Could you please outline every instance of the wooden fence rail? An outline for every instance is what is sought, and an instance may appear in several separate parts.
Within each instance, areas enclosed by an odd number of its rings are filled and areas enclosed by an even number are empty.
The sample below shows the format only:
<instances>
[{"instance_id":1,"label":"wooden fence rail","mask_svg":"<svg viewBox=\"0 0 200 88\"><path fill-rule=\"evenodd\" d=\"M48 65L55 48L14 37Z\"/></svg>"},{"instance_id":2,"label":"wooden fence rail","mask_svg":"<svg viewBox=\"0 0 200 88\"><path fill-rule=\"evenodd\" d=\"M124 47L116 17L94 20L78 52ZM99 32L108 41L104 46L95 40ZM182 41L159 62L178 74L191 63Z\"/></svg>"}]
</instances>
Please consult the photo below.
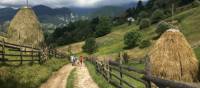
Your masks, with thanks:
<instances>
[{"instance_id":1,"label":"wooden fence rail","mask_svg":"<svg viewBox=\"0 0 200 88\"><path fill-rule=\"evenodd\" d=\"M24 62L31 62L38 61L36 62L41 63L45 60L42 58L46 57L49 58L53 57L62 58L66 57L66 55L57 51L56 49L48 49L50 48L46 49L34 48L29 46L19 45L6 42L3 40L1 41L0 42L0 48L1 46L0 55L0 62L4 62L2 63L9 62L20 62L21 65ZM11 59L13 57L17 57L21 59ZM31 59L24 59L28 57ZM48 51L45 51L46 50Z\"/></svg>"},{"instance_id":2,"label":"wooden fence rail","mask_svg":"<svg viewBox=\"0 0 200 88\"><path fill-rule=\"evenodd\" d=\"M134 67L130 67L125 65L120 64L119 62L109 61L99 61L95 59L91 58L86 59L94 65L95 65L97 72L98 72L103 75L103 76L109 83L113 85L117 88L137 88L137 86L132 83L131 82L124 79L125 76L129 78L130 79L135 80L145 85L146 88L151 88L151 85L152 83L156 85L157 87L162 88L199 88L200 86L200 85L196 84L193 84L176 81L171 80L167 80L155 77L152 76L150 72L148 60L144 63L146 63L146 67L145 70L141 70ZM144 75L140 77L140 76L134 74L137 74ZM132 72L134 73L131 73Z\"/></svg>"}]
</instances>

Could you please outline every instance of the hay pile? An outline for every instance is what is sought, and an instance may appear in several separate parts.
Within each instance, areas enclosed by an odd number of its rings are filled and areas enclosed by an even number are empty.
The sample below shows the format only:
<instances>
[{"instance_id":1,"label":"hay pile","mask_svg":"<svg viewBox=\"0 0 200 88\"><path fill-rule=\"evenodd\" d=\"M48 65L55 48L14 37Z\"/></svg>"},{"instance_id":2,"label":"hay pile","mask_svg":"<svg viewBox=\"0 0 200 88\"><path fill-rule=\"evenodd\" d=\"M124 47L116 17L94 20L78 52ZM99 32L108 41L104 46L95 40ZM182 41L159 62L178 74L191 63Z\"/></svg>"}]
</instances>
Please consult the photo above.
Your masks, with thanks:
<instances>
[{"instance_id":1,"label":"hay pile","mask_svg":"<svg viewBox=\"0 0 200 88\"><path fill-rule=\"evenodd\" d=\"M44 38L43 34L42 29L38 20L37 17L32 9L27 7L22 7L24 8L21 8L11 22L9 27L8 32L9 42L17 43L21 43L27 45L32 45L32 43L34 47L36 47L40 46L44 39Z\"/></svg>"},{"instance_id":2,"label":"hay pile","mask_svg":"<svg viewBox=\"0 0 200 88\"><path fill-rule=\"evenodd\" d=\"M192 48L191 47L187 41L184 36L179 30L171 29L167 31L166 31L155 44L150 51L148 55L149 55L150 62L151 66L150 68L151 68L152 75L158 77L170 80L174 80L188 82L193 82L197 81L198 67L198 60L197 60Z\"/></svg>"}]
</instances>

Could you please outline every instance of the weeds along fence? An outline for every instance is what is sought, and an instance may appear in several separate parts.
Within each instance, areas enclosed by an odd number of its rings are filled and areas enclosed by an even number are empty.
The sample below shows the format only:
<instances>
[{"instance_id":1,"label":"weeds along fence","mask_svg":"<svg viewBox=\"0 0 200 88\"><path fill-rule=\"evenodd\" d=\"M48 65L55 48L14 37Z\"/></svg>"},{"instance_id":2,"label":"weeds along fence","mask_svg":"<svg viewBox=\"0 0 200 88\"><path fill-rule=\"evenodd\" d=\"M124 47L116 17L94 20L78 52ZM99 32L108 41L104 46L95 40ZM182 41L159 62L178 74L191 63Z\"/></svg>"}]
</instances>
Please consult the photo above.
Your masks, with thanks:
<instances>
[{"instance_id":1,"label":"weeds along fence","mask_svg":"<svg viewBox=\"0 0 200 88\"><path fill-rule=\"evenodd\" d=\"M20 62L20 64L23 64L23 62L35 62L35 61L39 63L42 63L51 58L51 57L62 58L66 57L66 55L62 53L61 53L54 49L44 48L43 49L31 47L29 46L19 45L6 42L3 40L1 41L0 42L0 48L1 46L0 55L0 62Z\"/></svg>"},{"instance_id":2,"label":"weeds along fence","mask_svg":"<svg viewBox=\"0 0 200 88\"><path fill-rule=\"evenodd\" d=\"M93 58L87 58L87 61L91 62L96 67L96 71L100 73L108 82L117 88L138 88L135 84L134 82L137 81L144 85L145 88L151 88L152 86L152 84L157 86L159 88L198 88L200 87L199 84L195 84L185 83L177 81L163 79L156 77L152 76L150 72L150 65L148 62L148 60L145 60L145 70L141 70L131 66L123 65L118 62L110 61L98 61L97 59ZM136 81L130 81L131 79Z\"/></svg>"}]
</instances>

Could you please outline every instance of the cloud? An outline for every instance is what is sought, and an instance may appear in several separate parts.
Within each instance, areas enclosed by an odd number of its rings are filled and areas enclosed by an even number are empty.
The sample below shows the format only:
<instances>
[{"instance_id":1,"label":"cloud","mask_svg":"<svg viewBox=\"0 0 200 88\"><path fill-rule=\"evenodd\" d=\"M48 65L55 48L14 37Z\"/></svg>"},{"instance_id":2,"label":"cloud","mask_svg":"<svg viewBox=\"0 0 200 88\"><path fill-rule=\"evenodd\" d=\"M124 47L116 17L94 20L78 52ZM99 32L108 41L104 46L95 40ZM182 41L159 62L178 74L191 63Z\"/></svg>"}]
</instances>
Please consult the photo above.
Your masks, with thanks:
<instances>
[{"instance_id":1,"label":"cloud","mask_svg":"<svg viewBox=\"0 0 200 88\"><path fill-rule=\"evenodd\" d=\"M96 7L108 5L119 5L132 2L136 2L139 0L29 0L29 4L32 6L39 5L45 5L53 8L60 7ZM26 0L0 0L0 8L3 7L20 7L25 5L26 4ZM142 1L146 1L148 0L144 0Z\"/></svg>"}]
</instances>

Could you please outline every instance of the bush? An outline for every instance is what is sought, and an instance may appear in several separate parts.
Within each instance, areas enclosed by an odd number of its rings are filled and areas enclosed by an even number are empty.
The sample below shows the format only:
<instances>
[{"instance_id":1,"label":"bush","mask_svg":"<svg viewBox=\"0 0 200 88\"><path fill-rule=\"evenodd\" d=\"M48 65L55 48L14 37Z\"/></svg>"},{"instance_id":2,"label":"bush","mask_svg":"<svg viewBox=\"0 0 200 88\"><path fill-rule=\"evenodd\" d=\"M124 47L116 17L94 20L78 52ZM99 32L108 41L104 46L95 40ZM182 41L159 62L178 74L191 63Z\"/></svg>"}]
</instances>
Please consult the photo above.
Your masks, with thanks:
<instances>
[{"instance_id":1,"label":"bush","mask_svg":"<svg viewBox=\"0 0 200 88\"><path fill-rule=\"evenodd\" d=\"M151 23L150 20L151 19L142 19L140 23L139 28L142 29L149 27Z\"/></svg>"},{"instance_id":2,"label":"bush","mask_svg":"<svg viewBox=\"0 0 200 88\"><path fill-rule=\"evenodd\" d=\"M97 47L96 43L95 38L89 38L85 41L85 45L82 47L84 52L91 54L95 52Z\"/></svg>"},{"instance_id":3,"label":"bush","mask_svg":"<svg viewBox=\"0 0 200 88\"><path fill-rule=\"evenodd\" d=\"M163 33L167 30L171 28L172 28L172 26L166 22L163 21L159 23L157 27L156 32L159 36L163 34L161 33Z\"/></svg>"},{"instance_id":4,"label":"bush","mask_svg":"<svg viewBox=\"0 0 200 88\"><path fill-rule=\"evenodd\" d=\"M151 44L152 43L148 40L143 40L140 45L140 48L145 48L150 46Z\"/></svg>"},{"instance_id":5,"label":"bush","mask_svg":"<svg viewBox=\"0 0 200 88\"><path fill-rule=\"evenodd\" d=\"M165 15L163 10L158 9L154 11L151 17L152 23L156 23L160 21L165 18Z\"/></svg>"},{"instance_id":6,"label":"bush","mask_svg":"<svg viewBox=\"0 0 200 88\"><path fill-rule=\"evenodd\" d=\"M132 31L134 32L129 32L125 34L124 39L124 43L126 46L126 48L130 48L135 47L139 45L142 39L142 35L141 32L137 31Z\"/></svg>"}]
</instances>

